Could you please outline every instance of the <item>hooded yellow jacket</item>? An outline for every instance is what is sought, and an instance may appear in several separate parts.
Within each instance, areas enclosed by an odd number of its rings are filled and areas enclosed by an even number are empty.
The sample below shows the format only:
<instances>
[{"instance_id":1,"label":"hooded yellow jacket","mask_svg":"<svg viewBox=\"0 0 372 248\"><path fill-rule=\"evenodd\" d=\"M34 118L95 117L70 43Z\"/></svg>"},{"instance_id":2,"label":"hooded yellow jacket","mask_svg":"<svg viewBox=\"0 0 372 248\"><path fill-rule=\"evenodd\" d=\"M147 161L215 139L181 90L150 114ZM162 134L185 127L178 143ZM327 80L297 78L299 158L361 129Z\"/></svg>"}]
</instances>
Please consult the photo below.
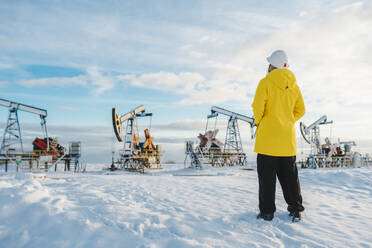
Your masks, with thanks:
<instances>
[{"instance_id":1,"label":"hooded yellow jacket","mask_svg":"<svg viewBox=\"0 0 372 248\"><path fill-rule=\"evenodd\" d=\"M287 69L275 69L259 82L252 106L257 127L257 131L254 150L256 153L273 156L294 156L297 154L296 135L294 124L305 114L305 108L303 98L294 74Z\"/></svg>"}]
</instances>

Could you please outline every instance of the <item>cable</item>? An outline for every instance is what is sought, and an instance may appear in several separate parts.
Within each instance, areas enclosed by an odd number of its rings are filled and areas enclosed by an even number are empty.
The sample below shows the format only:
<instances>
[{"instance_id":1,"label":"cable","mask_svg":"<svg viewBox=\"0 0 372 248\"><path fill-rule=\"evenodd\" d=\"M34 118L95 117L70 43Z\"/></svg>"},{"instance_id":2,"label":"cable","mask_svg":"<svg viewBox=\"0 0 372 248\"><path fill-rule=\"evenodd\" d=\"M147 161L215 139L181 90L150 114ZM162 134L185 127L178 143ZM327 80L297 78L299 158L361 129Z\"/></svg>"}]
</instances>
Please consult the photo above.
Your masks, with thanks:
<instances>
[{"instance_id":1,"label":"cable","mask_svg":"<svg viewBox=\"0 0 372 248\"><path fill-rule=\"evenodd\" d=\"M150 117L150 121L149 132L151 134L152 120L152 114Z\"/></svg>"},{"instance_id":2,"label":"cable","mask_svg":"<svg viewBox=\"0 0 372 248\"><path fill-rule=\"evenodd\" d=\"M216 130L217 121L218 115L215 117L215 120L214 131Z\"/></svg>"},{"instance_id":3,"label":"cable","mask_svg":"<svg viewBox=\"0 0 372 248\"><path fill-rule=\"evenodd\" d=\"M207 118L206 126L205 129L205 133L206 133L208 128L209 118Z\"/></svg>"}]
</instances>

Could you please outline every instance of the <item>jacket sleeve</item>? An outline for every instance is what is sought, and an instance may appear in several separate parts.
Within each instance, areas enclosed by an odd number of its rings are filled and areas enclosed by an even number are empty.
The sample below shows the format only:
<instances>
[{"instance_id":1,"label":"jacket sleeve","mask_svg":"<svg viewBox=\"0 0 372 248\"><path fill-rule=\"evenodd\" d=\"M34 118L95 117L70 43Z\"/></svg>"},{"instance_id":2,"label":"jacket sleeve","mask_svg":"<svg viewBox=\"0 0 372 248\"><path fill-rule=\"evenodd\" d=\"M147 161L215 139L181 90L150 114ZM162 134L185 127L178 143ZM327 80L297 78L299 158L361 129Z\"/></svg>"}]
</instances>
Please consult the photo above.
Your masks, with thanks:
<instances>
[{"instance_id":1,"label":"jacket sleeve","mask_svg":"<svg viewBox=\"0 0 372 248\"><path fill-rule=\"evenodd\" d=\"M299 89L299 92L295 106L293 112L296 123L305 113L305 107L303 97L301 92Z\"/></svg>"},{"instance_id":2,"label":"jacket sleeve","mask_svg":"<svg viewBox=\"0 0 372 248\"><path fill-rule=\"evenodd\" d=\"M252 102L252 107L254 115L254 120L257 126L258 126L262 119L265 111L265 108L268 96L267 91L266 85L264 79L262 79L259 83L258 87L257 87L253 103Z\"/></svg>"}]
</instances>

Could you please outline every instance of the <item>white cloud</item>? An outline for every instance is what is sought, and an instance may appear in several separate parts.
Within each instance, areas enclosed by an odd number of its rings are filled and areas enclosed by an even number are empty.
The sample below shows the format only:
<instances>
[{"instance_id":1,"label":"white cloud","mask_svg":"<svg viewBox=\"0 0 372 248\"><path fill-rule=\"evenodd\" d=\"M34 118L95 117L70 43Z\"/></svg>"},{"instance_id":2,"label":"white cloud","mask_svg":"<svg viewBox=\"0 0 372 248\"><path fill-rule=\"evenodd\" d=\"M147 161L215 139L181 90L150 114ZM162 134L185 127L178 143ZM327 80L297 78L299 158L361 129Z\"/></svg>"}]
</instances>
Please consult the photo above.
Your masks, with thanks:
<instances>
[{"instance_id":1,"label":"white cloud","mask_svg":"<svg viewBox=\"0 0 372 248\"><path fill-rule=\"evenodd\" d=\"M71 78L27 80L20 82L24 85L45 85L49 83L55 85L77 84L90 86L94 94L98 95L113 88L119 82L125 82L132 86L165 91L181 95L179 103L188 104L215 103L227 101L243 101L247 104L251 99L247 99L247 94L253 95L258 81L265 76L267 64L265 58L272 51L278 48L283 48L289 53L291 68L295 73L301 86L310 111L319 111L323 109L326 102L330 106L340 105L372 104L370 81L372 74L370 67L372 63L372 37L368 28L372 26L372 7L359 2L355 4L339 7L333 10L323 10L319 8L303 11L295 22L291 22L286 18L282 25L269 32L253 41L247 40L245 44L241 43L231 52L231 43L226 43L221 33L211 32L199 36L194 43L180 46L180 51L188 54L195 64L199 64L199 69L194 72L186 72L176 73L164 71L153 73L143 73L115 76L105 74L103 68L93 67L88 67L86 76L82 76ZM239 12L225 14L231 19L237 21L237 17L244 17L247 22L250 17L254 20L262 18L251 13ZM278 21L276 16L273 20Z\"/></svg>"},{"instance_id":2,"label":"white cloud","mask_svg":"<svg viewBox=\"0 0 372 248\"><path fill-rule=\"evenodd\" d=\"M90 83L94 88L92 92L93 92L94 95L99 95L108 90L110 90L114 87L117 82L117 78L110 76L106 76L102 75L101 71L96 67L91 67L87 69L87 77Z\"/></svg>"},{"instance_id":3,"label":"white cloud","mask_svg":"<svg viewBox=\"0 0 372 248\"><path fill-rule=\"evenodd\" d=\"M13 64L5 63L0 61L0 70L2 70L13 69L14 67L14 65Z\"/></svg>"},{"instance_id":4,"label":"white cloud","mask_svg":"<svg viewBox=\"0 0 372 248\"><path fill-rule=\"evenodd\" d=\"M201 52L191 50L190 52L189 50L189 56L196 59L200 59L206 56L206 54Z\"/></svg>"},{"instance_id":5,"label":"white cloud","mask_svg":"<svg viewBox=\"0 0 372 248\"><path fill-rule=\"evenodd\" d=\"M92 95L100 95L106 91L112 90L112 88L120 83L135 87L159 90L168 92L180 96L178 103L188 105L192 104L215 103L219 103L227 101L243 101L247 99L247 94L249 87L246 83L247 76L242 68L210 62L210 67L214 70L214 74L210 80L200 73L186 72L176 73L168 72L148 73L137 75L133 74L123 75L105 75L97 68L93 67L87 69L87 75L83 75L74 77L48 78L21 80L17 82L20 85L28 87L49 86L72 86L76 85L91 88ZM236 80L236 76L239 76Z\"/></svg>"},{"instance_id":6,"label":"white cloud","mask_svg":"<svg viewBox=\"0 0 372 248\"><path fill-rule=\"evenodd\" d=\"M357 10L357 11L364 6L364 3L362 2L356 2L351 4L350 4L335 8L334 10L333 8L333 12L337 13L338 12L347 12L355 10Z\"/></svg>"},{"instance_id":7,"label":"white cloud","mask_svg":"<svg viewBox=\"0 0 372 248\"><path fill-rule=\"evenodd\" d=\"M131 75L119 76L118 78L123 80L129 82L130 85L138 87L155 89L167 91L174 91L178 93L186 93L190 90L196 85L205 81L205 78L201 74L195 73L183 72L178 74L167 72L161 72L157 73L142 74L141 76Z\"/></svg>"},{"instance_id":8,"label":"white cloud","mask_svg":"<svg viewBox=\"0 0 372 248\"><path fill-rule=\"evenodd\" d=\"M8 82L4 81L0 81L0 89L2 87L6 87L10 85Z\"/></svg>"},{"instance_id":9,"label":"white cloud","mask_svg":"<svg viewBox=\"0 0 372 248\"><path fill-rule=\"evenodd\" d=\"M318 102L334 104L350 105L355 104L372 104L372 98L367 96L372 95L372 87L370 87L370 78L372 78L372 71L369 67L372 63L372 36L369 31L372 24L372 7L358 3L340 8L336 11L326 12L316 12L316 15L305 15L303 19L285 28L282 28L265 39L248 48L236 57L236 61L243 61L249 58L256 61L264 57L262 53L266 51L267 55L273 50L282 48L288 52L290 60L291 67L295 73L307 99L314 106Z\"/></svg>"},{"instance_id":10,"label":"white cloud","mask_svg":"<svg viewBox=\"0 0 372 248\"><path fill-rule=\"evenodd\" d=\"M246 92L246 88L235 82L232 82L220 80L211 80L205 83L206 88L204 89L194 91L185 98L178 103L183 104L215 104L224 102L229 101L243 101L247 99Z\"/></svg>"},{"instance_id":11,"label":"white cloud","mask_svg":"<svg viewBox=\"0 0 372 248\"><path fill-rule=\"evenodd\" d=\"M60 87L73 86L81 86L93 88L91 92L95 95L99 95L106 91L111 90L119 80L116 76L109 76L103 75L99 68L95 67L89 67L86 71L86 75L82 75L71 77L55 77L41 78L21 80L17 81L17 84L27 87L52 86L50 87L56 86Z\"/></svg>"},{"instance_id":12,"label":"white cloud","mask_svg":"<svg viewBox=\"0 0 372 248\"><path fill-rule=\"evenodd\" d=\"M229 78L220 80L214 79L207 79L202 75L198 73L183 72L178 74L165 72L158 72L160 73L143 74L139 76L131 75L119 76L119 78L128 84L137 87L155 89L165 91L169 91L175 94L181 95L183 97L177 102L180 104L192 104L215 103L219 103L231 100L244 100L246 97L246 87L236 82L231 82Z\"/></svg>"},{"instance_id":13,"label":"white cloud","mask_svg":"<svg viewBox=\"0 0 372 248\"><path fill-rule=\"evenodd\" d=\"M21 80L17 81L18 84L26 87L45 86L73 86L71 85L87 86L87 77L85 76L78 76L74 77L57 77L41 78L35 79Z\"/></svg>"}]
</instances>

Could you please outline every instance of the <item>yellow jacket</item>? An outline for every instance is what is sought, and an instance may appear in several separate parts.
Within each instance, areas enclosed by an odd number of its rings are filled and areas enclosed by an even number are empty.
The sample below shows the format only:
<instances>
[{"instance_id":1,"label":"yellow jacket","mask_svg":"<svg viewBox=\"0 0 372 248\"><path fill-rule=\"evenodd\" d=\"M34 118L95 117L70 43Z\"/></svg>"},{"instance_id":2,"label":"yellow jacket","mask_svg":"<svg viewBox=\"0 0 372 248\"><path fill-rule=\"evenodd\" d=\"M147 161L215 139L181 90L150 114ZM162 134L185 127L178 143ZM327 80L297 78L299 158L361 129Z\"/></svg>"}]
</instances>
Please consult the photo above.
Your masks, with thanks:
<instances>
[{"instance_id":1,"label":"yellow jacket","mask_svg":"<svg viewBox=\"0 0 372 248\"><path fill-rule=\"evenodd\" d=\"M303 98L294 74L287 69L275 69L259 82L252 106L257 129L254 152L272 156L294 156L297 154L296 135L294 124L305 114L305 108Z\"/></svg>"}]
</instances>

